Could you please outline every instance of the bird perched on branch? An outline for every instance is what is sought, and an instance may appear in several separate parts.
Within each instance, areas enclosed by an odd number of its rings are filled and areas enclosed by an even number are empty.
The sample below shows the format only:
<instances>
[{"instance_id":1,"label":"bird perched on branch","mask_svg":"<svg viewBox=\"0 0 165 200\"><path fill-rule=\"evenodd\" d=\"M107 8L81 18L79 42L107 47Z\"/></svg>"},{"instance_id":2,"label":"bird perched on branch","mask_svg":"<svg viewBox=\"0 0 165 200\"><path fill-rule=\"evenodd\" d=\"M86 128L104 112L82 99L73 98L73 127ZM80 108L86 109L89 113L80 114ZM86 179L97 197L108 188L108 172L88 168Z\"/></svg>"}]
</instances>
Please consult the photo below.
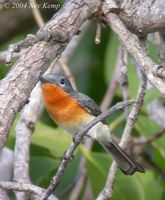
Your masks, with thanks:
<instances>
[{"instance_id":1,"label":"bird perched on branch","mask_svg":"<svg viewBox=\"0 0 165 200\"><path fill-rule=\"evenodd\" d=\"M78 92L73 89L69 80L65 76L56 74L49 74L44 76L40 79L43 98L47 110L52 119L60 126L64 128L64 129L72 134L77 133L87 124L93 120L97 116L102 113L98 107L92 99L84 94ZM120 147L116 144L112 138L110 133L109 128L106 123L103 121L98 123L90 129L86 135L87 136L96 140L100 143L107 152L111 153L113 157L117 163L119 168L123 171L124 174L128 175L132 175L137 171L144 172L143 166L141 166L133 159Z\"/></svg>"}]
</instances>

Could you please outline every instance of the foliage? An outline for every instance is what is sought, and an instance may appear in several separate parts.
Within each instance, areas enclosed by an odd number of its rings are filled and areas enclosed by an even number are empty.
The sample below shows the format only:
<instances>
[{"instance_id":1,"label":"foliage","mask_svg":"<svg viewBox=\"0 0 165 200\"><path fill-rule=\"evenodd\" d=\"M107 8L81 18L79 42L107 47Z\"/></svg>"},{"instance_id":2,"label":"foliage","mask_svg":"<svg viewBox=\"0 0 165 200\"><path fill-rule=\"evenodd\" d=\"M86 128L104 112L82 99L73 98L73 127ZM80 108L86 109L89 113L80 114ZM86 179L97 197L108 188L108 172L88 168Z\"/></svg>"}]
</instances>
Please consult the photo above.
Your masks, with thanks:
<instances>
[{"instance_id":1,"label":"foliage","mask_svg":"<svg viewBox=\"0 0 165 200\"><path fill-rule=\"evenodd\" d=\"M69 66L74 74L79 91L86 93L90 96L99 104L103 97L109 82L112 78L114 69L119 42L112 32L106 29L103 31L100 45L96 46L94 41L95 33L95 26L93 23L90 28L83 37L78 47L73 54L69 62ZM52 126L52 122L45 120L48 116L45 112L37 122L35 131L32 137L30 164L30 172L31 178L34 184L46 187L57 170L60 163L61 158L71 142L71 138L68 134L58 127ZM161 173L165 170L165 135L159 139L155 141L150 145L144 147L146 153L160 170L156 171L152 169L146 169L146 174L140 174L138 173L131 177L125 176L120 172L118 173L112 200L162 200L165 198L164 179ZM94 147L92 151L90 152L81 145L80 149L76 152L75 157L65 172L62 182L55 193L58 195L63 195L61 199L66 199L65 195L74 184L78 177L78 170L80 158L80 154L86 158L88 174L92 190L93 196L96 197L104 185L107 177L109 167L112 161L111 157L104 152L101 148ZM147 106L154 98L158 98L160 95L158 91L154 88L150 88L147 92L145 99L143 108L132 134L136 136L143 136L147 137L161 128L150 120L146 111ZM138 79L136 69L130 58L128 64L129 86L129 98L135 98L138 88ZM113 134L117 136L121 136L125 123L125 121L121 111L110 118L110 126L113 130ZM14 123L7 145L12 149L14 148ZM116 92L113 104L122 99L121 92L118 88ZM150 44L150 53L153 58L157 60L158 58L154 46ZM0 71L1 79L7 73L8 69L1 64ZM14 38L13 40L19 40L24 36L20 35L18 38Z\"/></svg>"}]
</instances>

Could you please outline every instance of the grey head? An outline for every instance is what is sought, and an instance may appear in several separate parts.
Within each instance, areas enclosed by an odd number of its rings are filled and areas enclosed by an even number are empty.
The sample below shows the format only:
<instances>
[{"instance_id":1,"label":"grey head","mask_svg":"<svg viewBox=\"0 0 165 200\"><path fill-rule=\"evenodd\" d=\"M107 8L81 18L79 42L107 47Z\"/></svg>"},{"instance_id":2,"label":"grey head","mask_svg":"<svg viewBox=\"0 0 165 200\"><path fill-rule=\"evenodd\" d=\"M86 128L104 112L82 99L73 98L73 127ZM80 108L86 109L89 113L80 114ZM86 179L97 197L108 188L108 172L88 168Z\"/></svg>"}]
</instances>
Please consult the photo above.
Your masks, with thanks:
<instances>
[{"instance_id":1,"label":"grey head","mask_svg":"<svg viewBox=\"0 0 165 200\"><path fill-rule=\"evenodd\" d=\"M57 74L55 73L50 74L44 75L44 76L40 78L41 85L42 84L48 83L53 84L61 88L68 93L70 93L74 91L72 87L70 82L66 76Z\"/></svg>"}]
</instances>

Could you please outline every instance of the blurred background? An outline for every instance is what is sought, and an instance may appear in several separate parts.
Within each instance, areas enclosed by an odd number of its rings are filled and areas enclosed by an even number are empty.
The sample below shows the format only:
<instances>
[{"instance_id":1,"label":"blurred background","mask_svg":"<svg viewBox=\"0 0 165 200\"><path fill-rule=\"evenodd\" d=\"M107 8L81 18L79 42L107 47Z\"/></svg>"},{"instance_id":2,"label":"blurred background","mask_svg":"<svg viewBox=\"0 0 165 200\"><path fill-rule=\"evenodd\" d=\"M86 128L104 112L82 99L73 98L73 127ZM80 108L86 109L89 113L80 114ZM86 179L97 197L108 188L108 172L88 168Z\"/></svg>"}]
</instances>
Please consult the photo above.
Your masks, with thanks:
<instances>
[{"instance_id":1,"label":"blurred background","mask_svg":"<svg viewBox=\"0 0 165 200\"><path fill-rule=\"evenodd\" d=\"M101 43L96 45L95 41L96 29L96 20L91 20L90 25L85 31L80 41L69 60L67 64L72 73L79 91L88 95L95 100L99 106L102 102L108 87L115 75L115 67L120 44L117 38L109 28L102 28ZM145 144L135 144L130 147L130 151L134 156L146 169L146 173L142 174L138 173L131 177L125 176L120 172L118 172L112 200L165 200L165 136L162 134L160 138ZM37 123L32 138L30 156L30 176L33 183L46 188L56 171L65 152L71 141L71 136L59 127L56 127L44 109ZM77 199L83 199L87 200L95 199L103 187L108 173L108 170L112 161L110 156L106 154L102 148L98 143L94 143L91 152L80 144L80 148L76 151L75 156L65 172L64 176L60 185L55 193L60 199L70 199L70 196L80 176L79 169L79 165L82 154L87 161L86 166L87 171L83 185ZM0 10L0 51L6 51L9 45L17 42L25 38L27 34L34 34L39 30L30 8L13 8L10 6L6 9L3 5ZM157 90L148 84L148 87L143 107L132 133L134 139L144 138L161 131L165 132L164 120L165 108L165 103L163 98ZM128 96L131 99L136 97L139 85L138 70L132 58L128 57ZM117 141L121 137L125 124L125 116L123 110L108 118L108 122L112 133ZM114 96L110 106L122 100L122 96L119 79L116 79ZM15 143L15 126L19 118L19 114L10 132L10 135L6 146L13 151ZM159 57L155 43L148 42L148 46L150 55L155 62L159 62ZM50 8L45 9L39 9L46 23L58 9ZM12 63L6 66L4 62L0 60L0 79L4 78L12 66L15 61L14 59ZM61 6L65 1L60 1L48 0L48 4L57 4ZM45 2L41 0L36 3L41 4Z\"/></svg>"}]
</instances>

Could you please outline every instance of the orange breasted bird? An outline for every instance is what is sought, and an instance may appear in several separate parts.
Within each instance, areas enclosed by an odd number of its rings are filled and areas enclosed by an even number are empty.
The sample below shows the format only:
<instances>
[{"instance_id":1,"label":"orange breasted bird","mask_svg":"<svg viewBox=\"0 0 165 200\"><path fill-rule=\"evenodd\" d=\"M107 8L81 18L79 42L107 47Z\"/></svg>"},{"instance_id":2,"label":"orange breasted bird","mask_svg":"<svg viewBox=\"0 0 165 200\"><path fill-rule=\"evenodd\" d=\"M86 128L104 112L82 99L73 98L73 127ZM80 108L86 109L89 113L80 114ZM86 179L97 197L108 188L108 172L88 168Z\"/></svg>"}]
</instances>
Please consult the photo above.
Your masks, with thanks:
<instances>
[{"instance_id":1,"label":"orange breasted bird","mask_svg":"<svg viewBox=\"0 0 165 200\"><path fill-rule=\"evenodd\" d=\"M50 116L54 121L58 125L64 128L64 129L72 134L79 132L82 128L100 114L101 112L95 102L89 97L84 94L78 92L73 89L69 80L65 76L56 74L49 74L44 76L40 79L42 92L43 97L46 108ZM96 140L100 143L107 152L111 153L116 162L117 162L118 166L125 174L130 175L134 174L136 171L143 172L145 170L120 147L116 144L112 138L108 125L103 121L97 124L91 128L88 132L86 136L87 136Z\"/></svg>"}]
</instances>

